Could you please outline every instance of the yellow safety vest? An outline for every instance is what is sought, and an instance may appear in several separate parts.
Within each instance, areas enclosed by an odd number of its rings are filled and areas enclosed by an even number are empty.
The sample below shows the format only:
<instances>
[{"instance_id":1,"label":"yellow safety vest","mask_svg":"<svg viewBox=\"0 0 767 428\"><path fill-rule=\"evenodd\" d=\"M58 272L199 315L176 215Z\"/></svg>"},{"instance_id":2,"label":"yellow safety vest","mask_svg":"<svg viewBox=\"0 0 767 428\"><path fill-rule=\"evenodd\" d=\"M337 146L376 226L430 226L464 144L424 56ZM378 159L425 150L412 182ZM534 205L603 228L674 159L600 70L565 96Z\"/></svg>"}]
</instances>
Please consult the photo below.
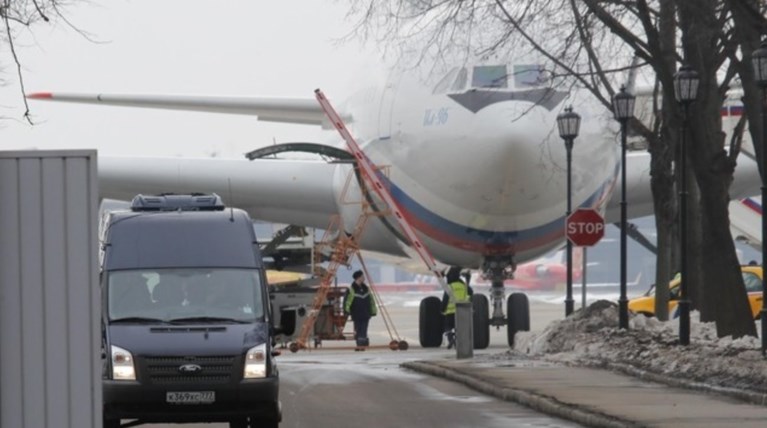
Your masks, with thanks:
<instances>
[{"instance_id":1,"label":"yellow safety vest","mask_svg":"<svg viewBox=\"0 0 767 428\"><path fill-rule=\"evenodd\" d=\"M446 309L444 313L445 315L454 314L456 311L456 301L461 302L469 301L468 288L464 282L460 281L455 281L457 282L450 283L449 286L452 290L455 301L451 298L450 298Z\"/></svg>"}]
</instances>

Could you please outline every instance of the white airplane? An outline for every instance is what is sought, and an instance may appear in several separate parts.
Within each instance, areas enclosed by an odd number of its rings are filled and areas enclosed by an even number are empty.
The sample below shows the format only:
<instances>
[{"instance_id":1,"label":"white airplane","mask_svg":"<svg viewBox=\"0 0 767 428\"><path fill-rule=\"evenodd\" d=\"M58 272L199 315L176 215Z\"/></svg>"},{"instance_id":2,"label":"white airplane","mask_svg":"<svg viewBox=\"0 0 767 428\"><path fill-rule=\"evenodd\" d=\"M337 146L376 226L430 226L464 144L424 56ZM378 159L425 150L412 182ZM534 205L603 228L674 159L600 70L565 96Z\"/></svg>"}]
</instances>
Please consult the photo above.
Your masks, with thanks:
<instances>
[{"instance_id":1,"label":"white airplane","mask_svg":"<svg viewBox=\"0 0 767 428\"><path fill-rule=\"evenodd\" d=\"M618 125L608 110L596 104L585 90L559 88L546 78L538 66L529 64L457 66L431 87L397 72L382 87L365 89L344 102L334 102L333 94L326 94L368 156L377 166L388 168L386 180L398 205L438 262L480 270L493 281L491 325L499 326L512 319L503 317L503 281L511 276L515 264L531 260L563 246L566 205L566 152L556 127L556 117L570 104L582 117L580 133L575 142L571 171L573 208L595 208L606 214L606 222L618 222L620 193L617 188L620 166ZM183 192L213 192L231 196L232 203L249 211L255 219L325 229L332 215L339 214L348 233L359 219L361 206L344 202L344 188L353 168L350 163L319 160L144 158L99 157L100 196L128 200L138 193ZM306 99L234 98L223 97L38 93L29 95L30 99L254 115L260 120L318 125L328 130L327 144L268 146L260 155L298 147L326 153L342 146L342 139L329 125L317 101L308 93ZM649 179L649 153L636 151L627 156L628 217L646 216L653 213ZM407 244L392 218L382 217L368 223L361 240L361 249L398 257L408 257ZM757 165L750 159L741 158L731 192L732 197L750 196L759 192ZM354 180L345 200L361 200L359 185Z\"/></svg>"}]
</instances>

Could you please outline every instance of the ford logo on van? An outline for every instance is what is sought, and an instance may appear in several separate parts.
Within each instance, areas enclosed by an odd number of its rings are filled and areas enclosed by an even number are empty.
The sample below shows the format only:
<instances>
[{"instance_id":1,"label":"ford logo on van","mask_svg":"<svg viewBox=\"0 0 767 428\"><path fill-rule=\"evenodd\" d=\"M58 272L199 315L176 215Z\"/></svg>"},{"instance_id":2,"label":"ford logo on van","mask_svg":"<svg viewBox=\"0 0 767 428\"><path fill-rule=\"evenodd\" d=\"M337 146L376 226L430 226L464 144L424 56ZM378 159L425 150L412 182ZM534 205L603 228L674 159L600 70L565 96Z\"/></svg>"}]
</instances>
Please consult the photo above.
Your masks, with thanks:
<instances>
[{"instance_id":1,"label":"ford logo on van","mask_svg":"<svg viewBox=\"0 0 767 428\"><path fill-rule=\"evenodd\" d=\"M201 372L203 369L200 365L192 364L185 364L180 366L179 365L178 371L182 373L192 374Z\"/></svg>"}]
</instances>

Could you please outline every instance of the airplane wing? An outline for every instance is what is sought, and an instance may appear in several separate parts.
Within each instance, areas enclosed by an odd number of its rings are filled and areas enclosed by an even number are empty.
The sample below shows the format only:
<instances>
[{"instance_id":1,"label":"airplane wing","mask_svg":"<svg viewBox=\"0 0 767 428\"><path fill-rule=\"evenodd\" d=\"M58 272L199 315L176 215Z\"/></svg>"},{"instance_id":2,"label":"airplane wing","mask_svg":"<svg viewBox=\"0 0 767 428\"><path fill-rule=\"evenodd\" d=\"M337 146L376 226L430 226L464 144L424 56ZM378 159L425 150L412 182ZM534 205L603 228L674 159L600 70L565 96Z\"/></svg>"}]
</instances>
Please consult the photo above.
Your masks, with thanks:
<instances>
[{"instance_id":1,"label":"airplane wing","mask_svg":"<svg viewBox=\"0 0 767 428\"><path fill-rule=\"evenodd\" d=\"M179 193L199 192L203 193L216 192L230 205L246 209L254 219L283 224L326 229L333 215L340 213L338 201L343 196L338 194L349 171L336 172L343 165L317 160L255 159L251 161L237 159L130 157L98 157L100 197L129 201L138 193L154 194L166 192ZM261 120L289 123L320 125L327 129L331 126L316 99L258 98L244 97L80 94L53 92L40 92L27 95L29 99L49 101L121 106L255 115ZM398 254L398 245L387 240L383 246L387 251ZM320 151L315 147L311 151L317 154L334 156L334 152ZM346 122L351 122L351 115L340 113ZM312 143L293 144L293 146L320 146ZM342 180L340 185L333 180Z\"/></svg>"},{"instance_id":2,"label":"airplane wing","mask_svg":"<svg viewBox=\"0 0 767 428\"><path fill-rule=\"evenodd\" d=\"M135 95L91 94L38 92L27 95L27 98L37 100L131 107L138 107L235 114L252 115L258 116L258 120L276 122L316 125L323 125L327 120L320 106L314 98L301 99L297 98L268 98L200 96L160 95Z\"/></svg>"},{"instance_id":3,"label":"airplane wing","mask_svg":"<svg viewBox=\"0 0 767 428\"><path fill-rule=\"evenodd\" d=\"M166 192L180 193L199 192L205 193L216 192L230 205L245 209L256 219L279 223L285 223L324 229L328 226L331 216L338 212L333 186L334 175L339 165L316 160L257 159L252 161L235 159L111 157L99 156L98 165L100 197L122 200L131 200L137 193L154 194Z\"/></svg>"},{"instance_id":4,"label":"airplane wing","mask_svg":"<svg viewBox=\"0 0 767 428\"><path fill-rule=\"evenodd\" d=\"M636 218L644 216L653 215L654 211L650 179L650 154L645 151L628 152L626 169L627 181L627 213L629 218ZM734 180L730 187L729 192L731 198L742 198L754 196L759 194L758 165L753 156L741 151L734 174ZM605 219L607 223L620 222L620 206L621 192L618 187L612 194L606 208Z\"/></svg>"}]
</instances>

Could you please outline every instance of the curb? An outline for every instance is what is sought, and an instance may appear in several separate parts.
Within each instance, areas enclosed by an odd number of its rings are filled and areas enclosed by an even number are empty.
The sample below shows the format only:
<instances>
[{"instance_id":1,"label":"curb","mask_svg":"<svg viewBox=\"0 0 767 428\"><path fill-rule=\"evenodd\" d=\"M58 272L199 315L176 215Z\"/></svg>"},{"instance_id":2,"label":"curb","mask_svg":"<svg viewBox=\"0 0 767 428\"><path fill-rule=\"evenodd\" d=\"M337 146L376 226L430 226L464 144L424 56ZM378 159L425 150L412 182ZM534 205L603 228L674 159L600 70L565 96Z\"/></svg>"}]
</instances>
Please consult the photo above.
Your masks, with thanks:
<instances>
[{"instance_id":1,"label":"curb","mask_svg":"<svg viewBox=\"0 0 767 428\"><path fill-rule=\"evenodd\" d=\"M707 393L721 395L737 399L747 403L762 406L767 406L767 394L745 390L741 390L682 379L656 373L627 364L623 364L608 362L598 361L590 361L586 366L599 369L606 369L631 376L636 378L670 386Z\"/></svg>"},{"instance_id":2,"label":"curb","mask_svg":"<svg viewBox=\"0 0 767 428\"><path fill-rule=\"evenodd\" d=\"M461 383L473 389L506 401L518 403L537 411L591 427L618 428L630 427L635 428L645 426L634 421L624 420L614 416L601 413L571 404L562 402L552 397L534 393L520 389L497 386L485 380L463 373L459 370L441 365L435 362L414 361L402 363L401 367L427 374L444 378Z\"/></svg>"}]
</instances>

